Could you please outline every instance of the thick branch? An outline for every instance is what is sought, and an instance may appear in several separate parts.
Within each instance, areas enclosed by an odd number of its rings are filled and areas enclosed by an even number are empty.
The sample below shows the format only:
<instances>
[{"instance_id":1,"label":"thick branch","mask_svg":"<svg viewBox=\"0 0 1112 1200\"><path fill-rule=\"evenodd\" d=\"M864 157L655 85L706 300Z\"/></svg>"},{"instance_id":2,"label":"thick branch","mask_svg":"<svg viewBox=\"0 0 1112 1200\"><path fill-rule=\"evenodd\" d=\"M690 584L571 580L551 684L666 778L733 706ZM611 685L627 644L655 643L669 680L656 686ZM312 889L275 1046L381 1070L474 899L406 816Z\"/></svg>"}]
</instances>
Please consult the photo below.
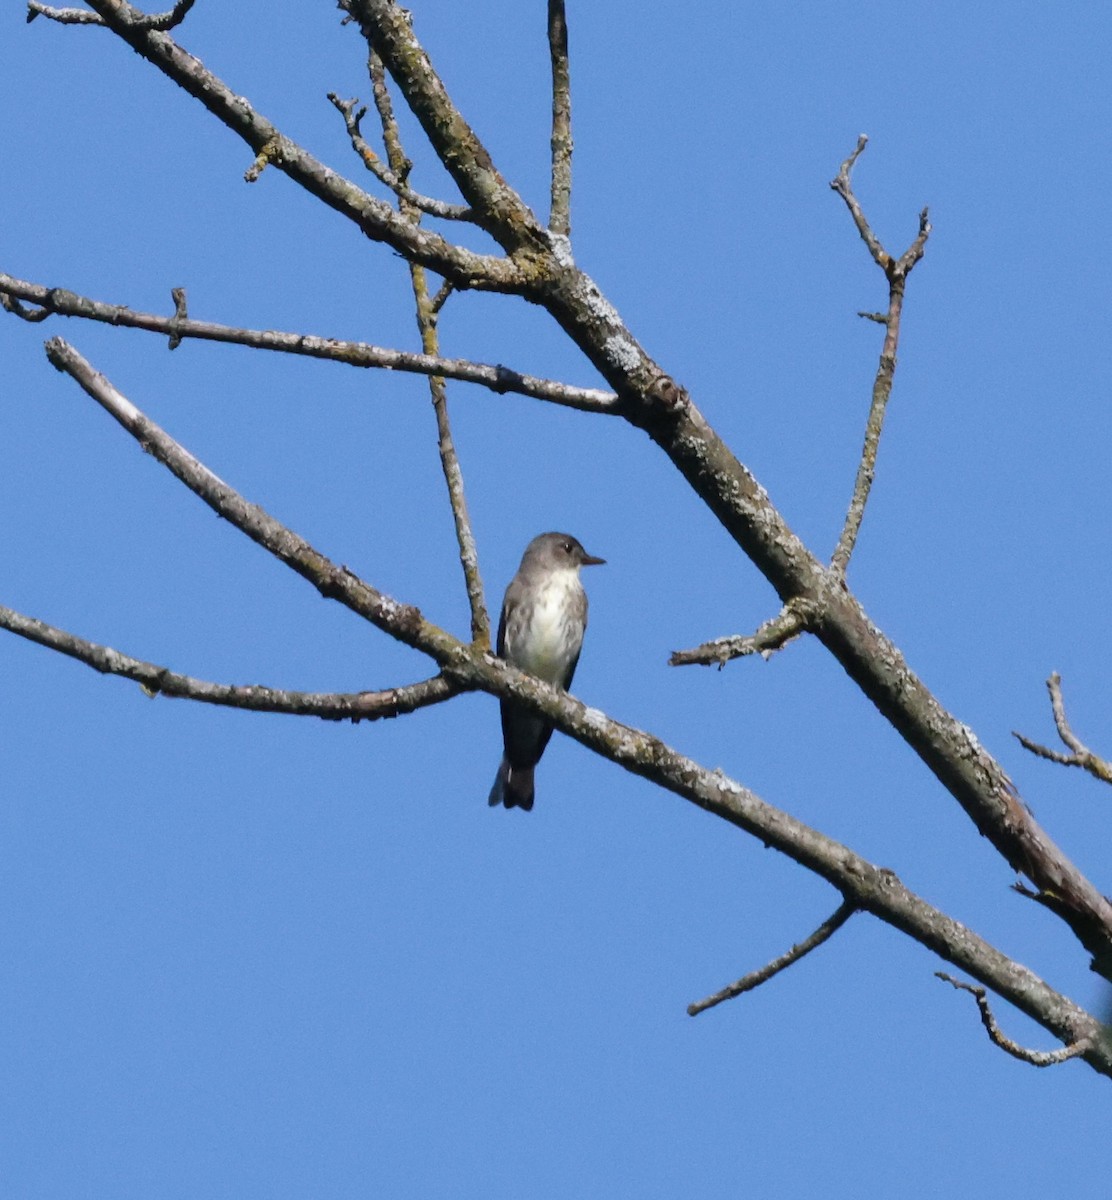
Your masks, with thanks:
<instances>
[{"instance_id":1,"label":"thick branch","mask_svg":"<svg viewBox=\"0 0 1112 1200\"><path fill-rule=\"evenodd\" d=\"M1062 765L1079 767L1103 782L1112 783L1112 764L1088 749L1073 732L1066 716L1061 688L1061 677L1056 671L1046 680L1056 727L1062 741L1070 749L1068 754L1053 750L1033 741L1018 733L1012 733L1026 749L1038 756Z\"/></svg>"},{"instance_id":2,"label":"thick branch","mask_svg":"<svg viewBox=\"0 0 1112 1200\"><path fill-rule=\"evenodd\" d=\"M552 84L551 181L551 195L549 229L555 234L565 237L570 236L570 204L572 180L571 165L573 146L571 127L571 101L567 27L564 0L548 0L548 40L550 52Z\"/></svg>"},{"instance_id":3,"label":"thick branch","mask_svg":"<svg viewBox=\"0 0 1112 1200\"><path fill-rule=\"evenodd\" d=\"M51 288L0 274L0 295L30 302L41 307L25 315L25 319L40 320L52 314L88 319L157 333L179 340L191 338L221 342L339 362L363 368L375 368L451 378L483 386L494 392L519 394L587 412L616 413L618 400L613 393L600 389L583 388L528 375L498 364L485 364L296 333L244 329L208 322L139 312L124 306L107 304L58 288Z\"/></svg>"},{"instance_id":4,"label":"thick branch","mask_svg":"<svg viewBox=\"0 0 1112 1200\"><path fill-rule=\"evenodd\" d=\"M313 584L325 597L335 599L400 641L430 655L453 682L506 698L551 720L555 727L603 756L746 831L827 880L856 908L868 911L928 947L1020 1008L1067 1045L1091 1038L1083 1057L1097 1070L1112 1077L1112 1047L1100 1038L1101 1023L1029 971L905 888L893 873L879 868L767 802L718 771L709 771L649 734L609 719L580 701L524 673L491 654L466 645L424 619L417 608L397 602L322 555L300 537L230 488L145 416L60 338L46 344L51 363L68 373L153 455L218 513Z\"/></svg>"},{"instance_id":5,"label":"thick branch","mask_svg":"<svg viewBox=\"0 0 1112 1200\"><path fill-rule=\"evenodd\" d=\"M249 145L258 157L249 175L254 178L268 165L272 165L354 223L372 240L386 243L413 261L418 261L455 280L460 286L513 292L522 290L523 280L516 266L503 259L477 254L449 242L437 234L411 225L384 201L372 196L329 168L284 135L245 100L165 34L145 27L143 15L125 0L90 0L90 5L117 35L202 104Z\"/></svg>"},{"instance_id":6,"label":"thick branch","mask_svg":"<svg viewBox=\"0 0 1112 1200\"><path fill-rule=\"evenodd\" d=\"M1056 1065L1082 1055L1088 1050L1092 1039L1088 1037L1083 1037L1055 1051L1036 1051L1022 1046L1006 1036L999 1027L990 1008L985 989L961 981L944 972L936 972L937 977L949 983L956 989L971 993L975 998L984 1027L993 1043L1017 1059L1038 1067L1044 1067Z\"/></svg>"},{"instance_id":7,"label":"thick branch","mask_svg":"<svg viewBox=\"0 0 1112 1200\"><path fill-rule=\"evenodd\" d=\"M118 675L138 683L150 697L161 695L253 711L318 717L329 720L373 720L398 716L447 700L461 692L461 686L440 675L409 685L371 692L349 693L315 693L275 689L258 685L239 686L219 684L172 672L167 668L129 656L109 647L88 640L0 605L0 628L73 658L102 673Z\"/></svg>"},{"instance_id":8,"label":"thick branch","mask_svg":"<svg viewBox=\"0 0 1112 1200\"><path fill-rule=\"evenodd\" d=\"M829 939L857 910L855 905L846 901L824 922L800 943L794 945L785 953L756 971L751 972L718 992L690 1005L687 1010L688 1016L695 1016L721 1003L753 990L793 964Z\"/></svg>"}]
</instances>

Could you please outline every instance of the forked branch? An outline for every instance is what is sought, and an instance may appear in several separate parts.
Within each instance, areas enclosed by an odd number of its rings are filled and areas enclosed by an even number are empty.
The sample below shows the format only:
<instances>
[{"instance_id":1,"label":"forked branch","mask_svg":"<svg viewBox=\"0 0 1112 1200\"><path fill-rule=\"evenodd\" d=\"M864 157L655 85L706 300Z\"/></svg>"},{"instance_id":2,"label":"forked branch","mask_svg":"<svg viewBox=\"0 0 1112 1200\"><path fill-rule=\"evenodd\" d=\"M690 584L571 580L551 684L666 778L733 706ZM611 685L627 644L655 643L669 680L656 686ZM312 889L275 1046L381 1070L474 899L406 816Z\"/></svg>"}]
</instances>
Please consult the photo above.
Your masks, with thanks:
<instances>
[{"instance_id":1,"label":"forked branch","mask_svg":"<svg viewBox=\"0 0 1112 1200\"><path fill-rule=\"evenodd\" d=\"M931 229L926 207L920 213L918 235L903 255L895 259L886 252L870 225L852 189L851 176L853 167L867 145L867 136L862 134L853 153L843 162L838 174L830 185L844 200L860 234L874 260L884 270L889 286L889 300L886 314L858 314L885 325L885 334L873 387L862 452L843 529L832 558L831 568L840 577L844 577L857 540L875 473L877 457L887 404L891 394L896 366L902 309L907 276L923 255Z\"/></svg>"},{"instance_id":2,"label":"forked branch","mask_svg":"<svg viewBox=\"0 0 1112 1200\"><path fill-rule=\"evenodd\" d=\"M1048 678L1047 683L1055 723L1059 736L1070 752L1066 753L1056 751L1029 739L1017 732L1012 733L1026 749L1036 755L1062 765L1079 767L1105 783L1112 783L1112 764L1093 752L1074 734L1066 716L1061 688L1061 677L1056 671Z\"/></svg>"},{"instance_id":3,"label":"forked branch","mask_svg":"<svg viewBox=\"0 0 1112 1200\"><path fill-rule=\"evenodd\" d=\"M362 135L361 122L367 108L358 106L358 99L342 100L333 92L326 97L343 116L351 144L366 168L399 198L419 211L441 219L474 221L474 213L468 206L453 204L418 193L408 186L406 179L411 162L407 159L393 170L383 162Z\"/></svg>"}]
</instances>

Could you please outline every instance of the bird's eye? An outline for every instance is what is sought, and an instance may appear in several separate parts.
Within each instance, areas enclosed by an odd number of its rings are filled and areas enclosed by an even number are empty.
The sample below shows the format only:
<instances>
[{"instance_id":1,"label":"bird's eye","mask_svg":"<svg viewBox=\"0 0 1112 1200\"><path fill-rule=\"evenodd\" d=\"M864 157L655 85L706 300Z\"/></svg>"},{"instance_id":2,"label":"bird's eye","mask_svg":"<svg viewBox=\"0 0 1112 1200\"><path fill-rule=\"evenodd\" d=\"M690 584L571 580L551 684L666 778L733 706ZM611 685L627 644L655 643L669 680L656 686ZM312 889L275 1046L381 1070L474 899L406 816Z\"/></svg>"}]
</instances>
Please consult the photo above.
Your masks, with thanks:
<instances>
[{"instance_id":1,"label":"bird's eye","mask_svg":"<svg viewBox=\"0 0 1112 1200\"><path fill-rule=\"evenodd\" d=\"M572 551L572 547L570 541L566 541L562 543L562 548L565 553L570 554Z\"/></svg>"}]
</instances>

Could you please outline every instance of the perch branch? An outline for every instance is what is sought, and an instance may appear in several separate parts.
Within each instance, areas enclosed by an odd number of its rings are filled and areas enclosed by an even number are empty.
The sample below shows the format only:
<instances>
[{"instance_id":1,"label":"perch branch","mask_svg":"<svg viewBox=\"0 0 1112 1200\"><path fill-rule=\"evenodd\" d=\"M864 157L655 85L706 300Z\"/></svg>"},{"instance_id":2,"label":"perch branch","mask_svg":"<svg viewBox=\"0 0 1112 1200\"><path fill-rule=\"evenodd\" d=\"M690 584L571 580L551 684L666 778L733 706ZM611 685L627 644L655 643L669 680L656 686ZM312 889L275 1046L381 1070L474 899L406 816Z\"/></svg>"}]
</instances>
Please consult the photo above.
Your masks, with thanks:
<instances>
[{"instance_id":1,"label":"perch branch","mask_svg":"<svg viewBox=\"0 0 1112 1200\"><path fill-rule=\"evenodd\" d=\"M1069 749L1070 753L1056 751L1037 743L1014 731L1013 735L1029 751L1038 756L1062 765L1079 767L1106 783L1112 783L1112 764L1089 750L1073 732L1066 716L1061 688L1061 677L1056 671L1047 679L1047 686L1050 696L1055 723L1060 738Z\"/></svg>"},{"instance_id":2,"label":"perch branch","mask_svg":"<svg viewBox=\"0 0 1112 1200\"><path fill-rule=\"evenodd\" d=\"M862 237L874 260L884 270L889 286L889 301L886 315L864 313L860 315L885 325L885 334L873 387L863 446L852 495L841 535L832 558L831 567L839 578L844 577L857 540L875 473L877 457L887 404L891 394L896 366L901 316L907 276L923 255L931 229L926 207L920 213L918 235L904 254L895 260L886 252L868 222L852 188L851 177L852 168L867 145L867 137L861 134L854 152L843 162L838 174L830 185L844 200Z\"/></svg>"},{"instance_id":3,"label":"perch branch","mask_svg":"<svg viewBox=\"0 0 1112 1200\"><path fill-rule=\"evenodd\" d=\"M136 311L124 306L106 304L60 288L50 288L0 274L0 303L11 312L21 299L42 307L23 319L41 320L52 314L81 318L163 334L170 338L208 340L340 362L353 366L442 376L483 386L497 393L515 393L584 411L604 414L617 412L616 395L601 389L582 388L525 374L502 365L477 363L461 359L451 359L297 333L252 330L182 318L177 310L172 318ZM6 296L14 307L2 301Z\"/></svg>"},{"instance_id":4,"label":"perch branch","mask_svg":"<svg viewBox=\"0 0 1112 1200\"><path fill-rule=\"evenodd\" d=\"M223 482L137 409L62 339L53 339L45 346L51 363L69 374L153 455L215 511L311 583L327 598L335 599L399 641L432 657L452 682L510 700L551 721L555 727L597 753L745 831L826 880L863 911L871 912L1006 998L1066 1044L1091 1039L1082 1055L1095 1070L1112 1077L1112 1045L1100 1037L1101 1023L1027 969L906 888L893 872L878 868L844 846L770 804L720 771L707 769L650 734L611 719L564 692L530 676L489 653L469 647L423 618L419 610L386 596L348 570L334 564L297 535Z\"/></svg>"},{"instance_id":5,"label":"perch branch","mask_svg":"<svg viewBox=\"0 0 1112 1200\"><path fill-rule=\"evenodd\" d=\"M792 946L788 951L763 967L748 974L712 995L688 1006L687 1012L689 1016L695 1016L721 1003L756 988L806 955L829 939L857 910L857 905L846 899L832 915L801 942Z\"/></svg>"},{"instance_id":6,"label":"perch branch","mask_svg":"<svg viewBox=\"0 0 1112 1200\"><path fill-rule=\"evenodd\" d=\"M570 206L572 179L571 167L573 148L571 125L571 100L567 26L564 0L548 0L548 40L550 52L552 84L552 123L550 144L551 156L551 196L549 228L555 235L570 237Z\"/></svg>"},{"instance_id":7,"label":"perch branch","mask_svg":"<svg viewBox=\"0 0 1112 1200\"><path fill-rule=\"evenodd\" d=\"M1082 1055L1090 1048L1092 1038L1082 1037L1057 1050L1042 1052L1023 1047L1005 1035L1000 1029L991 1010L984 988L963 982L944 972L935 972L938 978L949 983L956 989L968 992L974 996L980 1012L982 1023L993 1043L1013 1057L1037 1067L1045 1067L1056 1065Z\"/></svg>"},{"instance_id":8,"label":"perch branch","mask_svg":"<svg viewBox=\"0 0 1112 1200\"><path fill-rule=\"evenodd\" d=\"M464 689L441 674L407 686L358 693L316 693L275 689L257 685L240 686L219 684L172 672L167 668L126 655L110 647L90 641L0 605L0 628L73 658L102 673L120 676L138 683L150 697L159 695L254 711L317 717L328 720L373 720L394 717L450 699Z\"/></svg>"}]
</instances>

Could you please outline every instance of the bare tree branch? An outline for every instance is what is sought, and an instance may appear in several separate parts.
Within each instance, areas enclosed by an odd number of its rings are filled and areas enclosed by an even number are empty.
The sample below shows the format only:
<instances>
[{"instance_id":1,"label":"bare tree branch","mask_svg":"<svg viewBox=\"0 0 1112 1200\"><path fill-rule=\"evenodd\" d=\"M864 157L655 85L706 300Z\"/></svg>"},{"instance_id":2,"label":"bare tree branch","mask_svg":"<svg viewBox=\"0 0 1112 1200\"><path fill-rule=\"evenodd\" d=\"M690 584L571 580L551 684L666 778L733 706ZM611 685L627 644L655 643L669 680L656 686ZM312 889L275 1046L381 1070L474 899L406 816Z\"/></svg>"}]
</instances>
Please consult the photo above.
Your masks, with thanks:
<instances>
[{"instance_id":1,"label":"bare tree branch","mask_svg":"<svg viewBox=\"0 0 1112 1200\"><path fill-rule=\"evenodd\" d=\"M474 217L472 210L462 205L453 204L420 194L411 189L404 180L411 164L407 158L403 169L396 173L383 163L361 133L361 121L366 112L366 107L357 109L358 99L343 101L334 93L328 93L327 97L342 115L353 147L368 170L398 197L422 212L443 219L473 221Z\"/></svg>"},{"instance_id":2,"label":"bare tree branch","mask_svg":"<svg viewBox=\"0 0 1112 1200\"><path fill-rule=\"evenodd\" d=\"M548 0L548 39L550 51L552 83L551 182L551 198L549 228L555 235L570 237L570 206L572 179L571 166L573 143L571 128L571 97L565 0Z\"/></svg>"},{"instance_id":3,"label":"bare tree branch","mask_svg":"<svg viewBox=\"0 0 1112 1200\"><path fill-rule=\"evenodd\" d=\"M792 946L787 952L759 969L750 973L717 992L688 1006L687 1012L689 1016L695 1016L719 1004L756 988L806 955L830 938L858 909L852 902L844 901L832 915L801 942Z\"/></svg>"},{"instance_id":4,"label":"bare tree branch","mask_svg":"<svg viewBox=\"0 0 1112 1200\"><path fill-rule=\"evenodd\" d=\"M1090 1038L1084 1057L1097 1071L1112 1077L1112 1045L1099 1036L1102 1026L1097 1019L971 931L907 889L891 871L877 868L851 850L771 805L718 770L710 771L646 732L619 723L477 647L469 647L424 619L417 608L393 600L344 568L336 566L305 541L223 482L133 405L60 338L46 344L49 361L68 374L154 456L214 510L314 585L322 595L340 602L398 640L431 656L450 681L509 699L551 720L555 727L601 755L731 823L830 882L858 909L873 913L1008 999L1067 1045Z\"/></svg>"},{"instance_id":5,"label":"bare tree branch","mask_svg":"<svg viewBox=\"0 0 1112 1200\"><path fill-rule=\"evenodd\" d=\"M298 333L252 330L183 318L175 296L176 311L174 317L164 317L94 300L60 288L49 288L0 273L0 305L25 318L38 321L52 314L88 319L167 335L172 341L192 338L221 342L339 362L363 368L376 368L452 378L482 386L494 392L519 394L587 412L610 414L617 412L617 398L613 393L600 389L582 388L525 374L502 365L477 363ZM14 308L20 299L42 306L34 313L18 313Z\"/></svg>"},{"instance_id":6,"label":"bare tree branch","mask_svg":"<svg viewBox=\"0 0 1112 1200\"><path fill-rule=\"evenodd\" d=\"M889 302L887 314L859 314L887 326L873 388L863 447L852 496L841 535L832 559L831 568L840 577L844 577L858 536L873 481L886 408L891 393L896 366L902 308L907 276L923 255L931 229L926 207L920 213L918 235L909 248L899 259L893 259L885 250L871 228L852 189L851 178L852 167L867 145L867 137L861 134L854 152L844 161L838 174L830 186L842 196L873 258L884 271L889 285Z\"/></svg>"},{"instance_id":7,"label":"bare tree branch","mask_svg":"<svg viewBox=\"0 0 1112 1200\"><path fill-rule=\"evenodd\" d=\"M126 655L110 647L90 641L0 605L0 628L73 658L102 673L121 676L138 683L149 696L161 695L253 711L317 717L328 720L374 720L399 716L452 698L464 689L441 674L413 684L370 692L350 693L318 693L283 690L256 685L243 686L219 684L172 672L167 668Z\"/></svg>"},{"instance_id":8,"label":"bare tree branch","mask_svg":"<svg viewBox=\"0 0 1112 1200\"><path fill-rule=\"evenodd\" d=\"M256 152L255 176L267 165L272 165L354 223L370 238L387 244L408 258L433 268L462 287L522 292L525 281L519 269L507 260L471 252L403 219L388 203L370 195L328 167L284 135L245 100L165 34L146 27L144 15L124 0L90 0L90 5L119 37L201 103Z\"/></svg>"},{"instance_id":9,"label":"bare tree branch","mask_svg":"<svg viewBox=\"0 0 1112 1200\"><path fill-rule=\"evenodd\" d=\"M405 222L397 213L331 173L277 131L163 34L139 30L136 11L122 0L88 0L122 38L202 101L223 121L329 205L352 217L366 232L463 287L480 286L518 293L544 306L617 394L620 413L654 440L785 601L796 599L815 606L815 635L948 790L1009 864L1059 901L1063 918L1092 956L1093 968L1112 979L1112 902L1083 875L1031 816L1002 767L964 724L944 708L909 667L896 646L875 625L835 571L823 565L797 537L760 484L723 442L685 392L645 351L591 278L576 268L565 239L554 238L496 170L486 150L451 101L413 31L409 14L392 0L342 0L394 78L437 153L481 223L510 255L509 261L473 255Z\"/></svg>"},{"instance_id":10,"label":"bare tree branch","mask_svg":"<svg viewBox=\"0 0 1112 1200\"><path fill-rule=\"evenodd\" d=\"M1105 783L1112 783L1112 764L1087 748L1073 732L1066 716L1061 688L1061 677L1056 671L1047 679L1047 686L1050 696L1055 723L1060 738L1069 749L1069 754L1053 750L1033 741L1013 730L1013 735L1029 751L1038 756L1062 765L1079 767Z\"/></svg>"},{"instance_id":11,"label":"bare tree branch","mask_svg":"<svg viewBox=\"0 0 1112 1200\"><path fill-rule=\"evenodd\" d=\"M106 24L103 18L92 12L81 9L67 8L61 9L41 3L37 0L28 0L28 23L40 15L63 24L86 24L102 26ZM167 31L181 22L193 6L196 0L179 0L171 10L158 14L154 14L140 18L139 23L145 28L157 31Z\"/></svg>"},{"instance_id":12,"label":"bare tree branch","mask_svg":"<svg viewBox=\"0 0 1112 1200\"><path fill-rule=\"evenodd\" d=\"M994 1044L1019 1060L1038 1067L1045 1067L1056 1065L1082 1055L1089 1049L1092 1037L1083 1037L1055 1051L1040 1052L1023 1047L1005 1035L1000 1029L991 1010L984 988L963 982L943 972L935 972L938 978L949 983L956 989L971 993L975 998L980 1012L982 1023Z\"/></svg>"},{"instance_id":13,"label":"bare tree branch","mask_svg":"<svg viewBox=\"0 0 1112 1200\"><path fill-rule=\"evenodd\" d=\"M462 472L452 435L447 403L447 391L444 376L429 376L429 386L437 423L439 456L449 496L460 559L470 608L472 642L485 648L490 647L490 628L478 558L478 553L467 506ZM368 64L376 104L391 168L401 176L408 161L403 149L381 60L371 51ZM424 351L433 356L439 352L438 310L430 297L425 269L419 264L411 262L408 267L415 304L415 315ZM418 207L406 198L399 195L398 207L408 219L416 223L421 219ZM450 293L442 288L436 295L441 307Z\"/></svg>"},{"instance_id":14,"label":"bare tree branch","mask_svg":"<svg viewBox=\"0 0 1112 1200\"><path fill-rule=\"evenodd\" d=\"M698 664L723 666L733 659L758 653L766 660L808 628L809 618L806 606L800 603L788 602L777 615L767 621L751 636L732 635L704 643L692 649L672 652L668 664L674 666Z\"/></svg>"}]
</instances>

